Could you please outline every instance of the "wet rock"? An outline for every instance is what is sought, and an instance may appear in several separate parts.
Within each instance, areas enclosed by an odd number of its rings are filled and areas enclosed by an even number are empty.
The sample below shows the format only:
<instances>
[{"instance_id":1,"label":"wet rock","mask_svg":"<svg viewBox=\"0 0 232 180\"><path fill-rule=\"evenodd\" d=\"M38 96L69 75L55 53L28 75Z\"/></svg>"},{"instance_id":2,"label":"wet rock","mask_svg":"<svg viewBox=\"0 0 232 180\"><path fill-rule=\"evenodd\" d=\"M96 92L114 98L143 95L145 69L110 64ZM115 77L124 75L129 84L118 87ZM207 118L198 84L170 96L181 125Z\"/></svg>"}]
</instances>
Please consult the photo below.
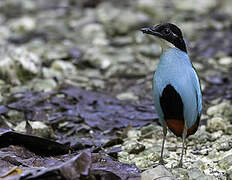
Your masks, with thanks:
<instances>
[{"instance_id":1,"label":"wet rock","mask_svg":"<svg viewBox=\"0 0 232 180\"><path fill-rule=\"evenodd\" d=\"M216 140L220 138L223 134L223 131L219 130L218 131L211 133L211 140Z\"/></svg>"},{"instance_id":2,"label":"wet rock","mask_svg":"<svg viewBox=\"0 0 232 180\"><path fill-rule=\"evenodd\" d=\"M212 106L208 108L207 113L210 116L219 117L223 116L222 117L226 119L230 119L232 116L232 106L229 101L225 100L224 101L216 105Z\"/></svg>"},{"instance_id":3,"label":"wet rock","mask_svg":"<svg viewBox=\"0 0 232 180\"><path fill-rule=\"evenodd\" d=\"M28 11L34 10L36 9L36 5L35 2L28 0L26 0L23 2L12 0L8 0L10 1L2 1L0 5L0 9L3 14L8 17L16 17L23 12L27 12Z\"/></svg>"},{"instance_id":4,"label":"wet rock","mask_svg":"<svg viewBox=\"0 0 232 180\"><path fill-rule=\"evenodd\" d=\"M222 118L220 117L214 117L210 119L209 118L207 122L206 129L207 131L212 132L218 131L220 130L225 131L226 127L228 124L229 123Z\"/></svg>"},{"instance_id":5,"label":"wet rock","mask_svg":"<svg viewBox=\"0 0 232 180\"><path fill-rule=\"evenodd\" d=\"M32 134L35 135L42 137L49 138L51 138L53 135L52 129L48 127L45 123L38 121L32 122L34 121L28 121L28 122L30 125L32 129ZM26 121L23 121L18 124L17 125L14 129L16 131L21 133L25 133L27 132L26 125Z\"/></svg>"},{"instance_id":6,"label":"wet rock","mask_svg":"<svg viewBox=\"0 0 232 180\"><path fill-rule=\"evenodd\" d=\"M230 124L226 126L225 133L231 135L232 135L232 125Z\"/></svg>"},{"instance_id":7,"label":"wet rock","mask_svg":"<svg viewBox=\"0 0 232 180\"><path fill-rule=\"evenodd\" d=\"M122 151L118 153L119 157L119 160L126 163L132 163L137 164L135 165L141 169L146 169L151 168L158 163L158 161L160 157L160 146L156 146L149 148L147 148L143 151L138 154L129 154L127 149L126 152L123 145L122 147ZM165 158L168 157L167 151L165 149L164 156ZM145 142L144 145L146 145Z\"/></svg>"},{"instance_id":8,"label":"wet rock","mask_svg":"<svg viewBox=\"0 0 232 180\"><path fill-rule=\"evenodd\" d=\"M15 131L19 132L26 133L26 121L23 121L19 123L14 129Z\"/></svg>"},{"instance_id":9,"label":"wet rock","mask_svg":"<svg viewBox=\"0 0 232 180\"><path fill-rule=\"evenodd\" d=\"M133 63L134 59L134 55L130 53L133 53L131 52L123 52L118 54L115 54L115 56L111 57L114 64L117 64L117 66L112 66L109 70L106 75L108 76L125 77L134 77L132 78L138 77L142 77L146 76L147 73L144 72L146 72L150 69L154 70L153 66L148 62L144 65L142 67L140 63ZM149 59L148 61L150 61Z\"/></svg>"},{"instance_id":10,"label":"wet rock","mask_svg":"<svg viewBox=\"0 0 232 180\"><path fill-rule=\"evenodd\" d=\"M200 0L195 1L193 0L189 0L182 2L184 1L178 0L174 0L174 4L177 10L182 11L191 11L189 12L193 11L199 13L197 14L202 14L206 13L211 9L215 7L216 7L217 3L217 1L215 0L207 0L203 2Z\"/></svg>"},{"instance_id":11,"label":"wet rock","mask_svg":"<svg viewBox=\"0 0 232 180\"><path fill-rule=\"evenodd\" d=\"M59 60L57 60L52 63L52 68L55 70L62 72L63 74L68 76L68 75L72 74L72 75L76 74L76 70L74 65L70 62Z\"/></svg>"},{"instance_id":12,"label":"wet rock","mask_svg":"<svg viewBox=\"0 0 232 180\"><path fill-rule=\"evenodd\" d=\"M124 147L123 146L123 150L125 150L129 153L133 154L137 154L145 149L144 145L140 144L141 143L134 141L130 141L132 142L124 142L126 143Z\"/></svg>"},{"instance_id":13,"label":"wet rock","mask_svg":"<svg viewBox=\"0 0 232 180\"><path fill-rule=\"evenodd\" d=\"M0 79L0 92L1 92L3 92L5 87L6 87L6 83L4 81ZM3 100L3 98L2 93L0 93L0 102L4 101Z\"/></svg>"},{"instance_id":14,"label":"wet rock","mask_svg":"<svg viewBox=\"0 0 232 180\"><path fill-rule=\"evenodd\" d=\"M27 79L29 75L35 76L36 75L40 72L40 69L41 63L39 58L38 55L34 54L23 48L21 49L22 48L17 49L19 48L15 49L14 53L11 57L15 62L17 74L19 75L22 74L22 80L25 79Z\"/></svg>"},{"instance_id":15,"label":"wet rock","mask_svg":"<svg viewBox=\"0 0 232 180\"><path fill-rule=\"evenodd\" d=\"M191 168L188 172L188 179L191 180L216 180L216 179L215 177L206 175L198 169L196 168L192 169Z\"/></svg>"},{"instance_id":16,"label":"wet rock","mask_svg":"<svg viewBox=\"0 0 232 180\"><path fill-rule=\"evenodd\" d=\"M105 82L103 80L97 79L93 79L95 80L91 81L91 83L90 83L94 90L95 89L103 89L105 86Z\"/></svg>"},{"instance_id":17,"label":"wet rock","mask_svg":"<svg viewBox=\"0 0 232 180\"><path fill-rule=\"evenodd\" d=\"M188 21L190 22L186 22L180 23L178 24L179 26L182 30L183 33L184 31L184 38L187 48L188 51L191 52L192 52L192 46L191 42L193 42L190 40L194 40L195 41L198 37L196 33L194 32L198 31L201 26L201 23L193 21ZM181 17L176 16L178 17L174 16L173 18L179 18L180 20L180 22L182 22L185 17L185 15L179 16ZM189 15L193 18L195 18L193 13L192 15Z\"/></svg>"},{"instance_id":18,"label":"wet rock","mask_svg":"<svg viewBox=\"0 0 232 180\"><path fill-rule=\"evenodd\" d=\"M3 97L0 93L0 102L2 102L4 98Z\"/></svg>"},{"instance_id":19,"label":"wet rock","mask_svg":"<svg viewBox=\"0 0 232 180\"><path fill-rule=\"evenodd\" d=\"M230 167L226 172L226 176L227 180L232 180L232 167Z\"/></svg>"},{"instance_id":20,"label":"wet rock","mask_svg":"<svg viewBox=\"0 0 232 180\"><path fill-rule=\"evenodd\" d=\"M138 131L135 130L137 129L129 129L129 131L127 133L128 140L132 140L136 139L140 136L140 132Z\"/></svg>"},{"instance_id":21,"label":"wet rock","mask_svg":"<svg viewBox=\"0 0 232 180\"><path fill-rule=\"evenodd\" d=\"M224 0L222 4L221 2L220 4L222 7L221 6L221 11L230 17L232 17L232 13L230 9L231 5L232 7L232 2L229 0Z\"/></svg>"},{"instance_id":22,"label":"wet rock","mask_svg":"<svg viewBox=\"0 0 232 180\"><path fill-rule=\"evenodd\" d=\"M36 24L35 19L28 16L23 16L25 17L22 17L16 20L14 19L8 22L9 23L8 25L11 31L15 33L23 33L34 30L36 28Z\"/></svg>"},{"instance_id":23,"label":"wet rock","mask_svg":"<svg viewBox=\"0 0 232 180\"><path fill-rule=\"evenodd\" d=\"M63 45L62 43L48 44L46 46L42 47L39 46L41 46L39 42L38 41L38 45L36 44L35 46L38 48L39 52L37 53L42 53L43 57L42 61L43 60L46 63L51 63L55 60L59 60L63 57L68 57L70 56L68 50L69 48L68 47Z\"/></svg>"},{"instance_id":24,"label":"wet rock","mask_svg":"<svg viewBox=\"0 0 232 180\"><path fill-rule=\"evenodd\" d=\"M113 38L110 44L113 46L118 47L120 47L128 45L132 45L133 41L132 37L128 36L127 37L123 36L118 36L114 38Z\"/></svg>"},{"instance_id":25,"label":"wet rock","mask_svg":"<svg viewBox=\"0 0 232 180\"><path fill-rule=\"evenodd\" d=\"M194 141L199 143L200 144L204 143L203 144L210 140L211 140L212 137L210 136L212 136L211 133L210 133L206 131L206 127L204 126L200 126L198 130L194 135L189 137L190 140L194 140Z\"/></svg>"},{"instance_id":26,"label":"wet rock","mask_svg":"<svg viewBox=\"0 0 232 180\"><path fill-rule=\"evenodd\" d=\"M132 92L124 92L126 93L121 93L116 96L119 100L128 100L137 101L138 99L137 95L136 97L135 94Z\"/></svg>"},{"instance_id":27,"label":"wet rock","mask_svg":"<svg viewBox=\"0 0 232 180\"><path fill-rule=\"evenodd\" d=\"M179 180L180 179L188 179L188 172L189 170L185 168L172 168L171 171L174 176L175 174L175 178Z\"/></svg>"},{"instance_id":28,"label":"wet rock","mask_svg":"<svg viewBox=\"0 0 232 180\"><path fill-rule=\"evenodd\" d=\"M173 15L174 11L173 9L169 8L168 7L166 2L165 1L153 0L138 0L137 6L136 8L141 11L151 16L153 20L153 24L155 22L165 21L171 17ZM165 12L165 14L162 13Z\"/></svg>"},{"instance_id":29,"label":"wet rock","mask_svg":"<svg viewBox=\"0 0 232 180\"><path fill-rule=\"evenodd\" d=\"M141 135L143 136L154 132L156 128L155 127L153 124L150 124L150 125L142 127L141 130Z\"/></svg>"},{"instance_id":30,"label":"wet rock","mask_svg":"<svg viewBox=\"0 0 232 180\"><path fill-rule=\"evenodd\" d=\"M59 80L63 79L62 74L63 73L59 70L54 69L52 68L48 68L44 67L43 69L42 67L42 73L45 78L55 78Z\"/></svg>"},{"instance_id":31,"label":"wet rock","mask_svg":"<svg viewBox=\"0 0 232 180\"><path fill-rule=\"evenodd\" d=\"M10 110L7 114L9 118L8 117L8 121L14 125L15 125L20 122L24 119L24 113L23 112L19 112L15 110Z\"/></svg>"},{"instance_id":32,"label":"wet rock","mask_svg":"<svg viewBox=\"0 0 232 180\"><path fill-rule=\"evenodd\" d=\"M42 91L46 92L54 90L57 86L57 84L55 80L53 79L35 79L29 83L27 84L29 85L27 85L29 89L31 89L35 91Z\"/></svg>"},{"instance_id":33,"label":"wet rock","mask_svg":"<svg viewBox=\"0 0 232 180\"><path fill-rule=\"evenodd\" d=\"M8 78L7 80L13 83L18 84L30 80L36 76L40 71L41 63L39 57L35 54L22 47L18 48L12 46L5 49L3 50L5 51L0 53L1 58L0 69L0 74L7 76Z\"/></svg>"},{"instance_id":34,"label":"wet rock","mask_svg":"<svg viewBox=\"0 0 232 180\"><path fill-rule=\"evenodd\" d=\"M218 162L219 167L220 167L226 170L227 169L229 169L232 165L232 154L231 154L229 155L228 155L222 159Z\"/></svg>"},{"instance_id":35,"label":"wet rock","mask_svg":"<svg viewBox=\"0 0 232 180\"><path fill-rule=\"evenodd\" d=\"M154 164L157 164L160 156L160 153L161 147L155 143L153 143L157 141L154 139L139 139L140 135L141 135L140 131L137 131L134 129L128 131L128 137L124 142L122 146L122 151L118 153L119 160L126 163L132 163L136 164L136 166L142 169L145 169L152 168ZM168 154L166 150L164 152L164 157L168 157ZM134 152L131 155L130 152Z\"/></svg>"},{"instance_id":36,"label":"wet rock","mask_svg":"<svg viewBox=\"0 0 232 180\"><path fill-rule=\"evenodd\" d=\"M218 60L220 61L218 61L220 65L227 66L228 66L232 65L232 58L230 57L224 57L220 59Z\"/></svg>"},{"instance_id":37,"label":"wet rock","mask_svg":"<svg viewBox=\"0 0 232 180\"><path fill-rule=\"evenodd\" d=\"M4 42L5 40L6 39L11 35L11 33L8 27L4 26L1 26L0 29L0 39L1 37L0 43L2 44L6 43Z\"/></svg>"},{"instance_id":38,"label":"wet rock","mask_svg":"<svg viewBox=\"0 0 232 180\"><path fill-rule=\"evenodd\" d=\"M116 138L112 139L106 142L102 147L104 148L111 147L115 145L122 144L123 142L121 138Z\"/></svg>"},{"instance_id":39,"label":"wet rock","mask_svg":"<svg viewBox=\"0 0 232 180\"><path fill-rule=\"evenodd\" d=\"M153 153L151 154L150 155L151 158L145 158L149 156L146 154L145 156L145 154L138 156L135 157L131 156L130 155L130 159L132 159L134 158L133 162L132 160L129 161L132 162L138 167L141 169L148 169L153 167L153 166L158 164L158 159L154 157L156 157L158 156Z\"/></svg>"},{"instance_id":40,"label":"wet rock","mask_svg":"<svg viewBox=\"0 0 232 180\"><path fill-rule=\"evenodd\" d=\"M98 20L103 24L106 31L106 32L112 36L119 35L124 35L128 33L130 31L135 28L137 29L149 23L149 18L144 13L140 12L136 12L130 9L125 9L113 7L110 3L102 3L102 4L98 6L97 13ZM110 11L107 10L111 9L110 10Z\"/></svg>"},{"instance_id":41,"label":"wet rock","mask_svg":"<svg viewBox=\"0 0 232 180\"><path fill-rule=\"evenodd\" d=\"M218 147L217 148L218 150L227 151L231 149L231 147L230 143L229 143L231 139L225 140L227 139L222 139L222 141L220 142Z\"/></svg>"},{"instance_id":42,"label":"wet rock","mask_svg":"<svg viewBox=\"0 0 232 180\"><path fill-rule=\"evenodd\" d=\"M142 144L137 143L134 147L133 146L129 152L129 154L138 154L143 151L145 150L145 146Z\"/></svg>"},{"instance_id":43,"label":"wet rock","mask_svg":"<svg viewBox=\"0 0 232 180\"><path fill-rule=\"evenodd\" d=\"M193 164L193 168L198 168L202 171L203 171L207 168L205 163L200 159L198 160L196 160Z\"/></svg>"},{"instance_id":44,"label":"wet rock","mask_svg":"<svg viewBox=\"0 0 232 180\"><path fill-rule=\"evenodd\" d=\"M105 53L104 51L105 47L104 46L102 47L91 47L86 50L84 55L83 57L83 61L88 63L89 64L93 67L102 69L104 70L109 68L112 63L112 57Z\"/></svg>"},{"instance_id":45,"label":"wet rock","mask_svg":"<svg viewBox=\"0 0 232 180\"><path fill-rule=\"evenodd\" d=\"M155 168L144 171L141 175L141 179L144 180L151 180L158 179L169 180L173 180L177 179L172 175L173 174L164 167L166 166L160 165Z\"/></svg>"},{"instance_id":46,"label":"wet rock","mask_svg":"<svg viewBox=\"0 0 232 180\"><path fill-rule=\"evenodd\" d=\"M121 150L121 147L113 147L115 148L111 148L106 151L107 154L112 157L116 159L118 159L118 154Z\"/></svg>"},{"instance_id":47,"label":"wet rock","mask_svg":"<svg viewBox=\"0 0 232 180\"><path fill-rule=\"evenodd\" d=\"M82 28L81 33L82 37L86 42L87 43L98 46L104 46L109 44L108 40L106 36L106 34L102 25L100 24L94 23L86 25Z\"/></svg>"},{"instance_id":48,"label":"wet rock","mask_svg":"<svg viewBox=\"0 0 232 180\"><path fill-rule=\"evenodd\" d=\"M151 57L153 59L155 58L153 57L158 57L160 54L161 53L161 49L160 45L156 44L151 44L153 45L144 45L139 47L138 51L144 56ZM155 68L154 66L153 68Z\"/></svg>"}]
</instances>

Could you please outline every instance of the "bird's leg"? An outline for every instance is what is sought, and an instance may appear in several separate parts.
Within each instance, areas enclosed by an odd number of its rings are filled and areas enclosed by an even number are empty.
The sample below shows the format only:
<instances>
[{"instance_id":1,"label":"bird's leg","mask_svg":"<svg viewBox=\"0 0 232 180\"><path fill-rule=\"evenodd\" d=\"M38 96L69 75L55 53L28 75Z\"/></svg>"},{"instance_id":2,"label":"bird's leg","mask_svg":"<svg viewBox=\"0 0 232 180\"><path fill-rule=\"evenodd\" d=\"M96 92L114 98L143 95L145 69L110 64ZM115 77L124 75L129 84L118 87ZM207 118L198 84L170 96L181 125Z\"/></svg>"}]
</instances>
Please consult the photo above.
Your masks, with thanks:
<instances>
[{"instance_id":1,"label":"bird's leg","mask_svg":"<svg viewBox=\"0 0 232 180\"><path fill-rule=\"evenodd\" d=\"M189 141L185 141L185 154L187 154L188 142Z\"/></svg>"},{"instance_id":2,"label":"bird's leg","mask_svg":"<svg viewBox=\"0 0 232 180\"><path fill-rule=\"evenodd\" d=\"M164 164L163 156L164 146L166 138L167 132L167 127L165 123L163 126L163 140L162 144L161 155L159 163L162 164Z\"/></svg>"},{"instance_id":3,"label":"bird's leg","mask_svg":"<svg viewBox=\"0 0 232 180\"><path fill-rule=\"evenodd\" d=\"M182 136L182 150L181 157L179 165L180 168L182 168L183 163L183 159L184 149L185 141L187 134L187 128L185 124L184 127L184 128Z\"/></svg>"}]
</instances>

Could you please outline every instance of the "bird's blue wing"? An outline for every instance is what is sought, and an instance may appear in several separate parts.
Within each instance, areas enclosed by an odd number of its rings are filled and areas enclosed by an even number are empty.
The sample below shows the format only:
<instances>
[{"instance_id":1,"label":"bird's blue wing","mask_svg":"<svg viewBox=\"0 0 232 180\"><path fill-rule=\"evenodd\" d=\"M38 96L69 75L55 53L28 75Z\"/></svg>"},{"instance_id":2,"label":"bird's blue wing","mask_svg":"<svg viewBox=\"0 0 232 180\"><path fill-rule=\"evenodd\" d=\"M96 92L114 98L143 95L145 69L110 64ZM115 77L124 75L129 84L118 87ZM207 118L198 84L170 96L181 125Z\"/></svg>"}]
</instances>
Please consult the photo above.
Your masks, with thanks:
<instances>
[{"instance_id":1,"label":"bird's blue wing","mask_svg":"<svg viewBox=\"0 0 232 180\"><path fill-rule=\"evenodd\" d=\"M162 95L159 93L163 91L159 88L163 88L159 82L160 81L156 79L159 77L156 77L155 73L154 75L153 84L153 88L154 102L157 114L158 114L160 124L163 125L164 125L165 121L164 123L164 116L163 112L161 108L160 101L160 96Z\"/></svg>"},{"instance_id":2,"label":"bird's blue wing","mask_svg":"<svg viewBox=\"0 0 232 180\"><path fill-rule=\"evenodd\" d=\"M185 76L182 77L184 78L180 78L178 82L176 81L174 86L177 91L181 96L184 106L184 118L187 124L188 129L189 128L193 126L201 115L202 111L202 98L200 85L198 77L193 67L186 67L185 72Z\"/></svg>"},{"instance_id":3,"label":"bird's blue wing","mask_svg":"<svg viewBox=\"0 0 232 180\"><path fill-rule=\"evenodd\" d=\"M193 75L192 80L193 78L193 85L196 91L197 97L198 109L198 113L200 117L202 113L202 99L201 88L199 79L197 74L194 68L193 69L192 77Z\"/></svg>"}]
</instances>

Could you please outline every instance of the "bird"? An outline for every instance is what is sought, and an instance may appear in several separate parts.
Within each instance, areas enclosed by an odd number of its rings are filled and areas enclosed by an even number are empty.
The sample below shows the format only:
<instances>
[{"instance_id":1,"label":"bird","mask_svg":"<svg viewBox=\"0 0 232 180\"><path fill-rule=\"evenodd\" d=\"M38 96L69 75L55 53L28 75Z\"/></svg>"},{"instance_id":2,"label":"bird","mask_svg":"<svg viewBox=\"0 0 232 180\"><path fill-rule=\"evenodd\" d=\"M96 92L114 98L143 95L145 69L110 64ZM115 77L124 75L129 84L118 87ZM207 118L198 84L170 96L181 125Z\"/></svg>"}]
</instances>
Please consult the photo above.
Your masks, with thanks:
<instances>
[{"instance_id":1,"label":"bird","mask_svg":"<svg viewBox=\"0 0 232 180\"><path fill-rule=\"evenodd\" d=\"M182 138L182 152L178 167L183 167L183 158L185 142L187 137L196 133L199 125L202 112L202 96L199 78L188 54L185 42L180 28L171 23L162 23L155 26L142 28L141 31L146 34L153 36L160 44L162 49L162 53L153 77L153 85L154 105L159 118L159 122L163 128L163 137L161 153L159 163L164 165L163 155L167 132L167 129L177 136Z\"/></svg>"}]
</instances>

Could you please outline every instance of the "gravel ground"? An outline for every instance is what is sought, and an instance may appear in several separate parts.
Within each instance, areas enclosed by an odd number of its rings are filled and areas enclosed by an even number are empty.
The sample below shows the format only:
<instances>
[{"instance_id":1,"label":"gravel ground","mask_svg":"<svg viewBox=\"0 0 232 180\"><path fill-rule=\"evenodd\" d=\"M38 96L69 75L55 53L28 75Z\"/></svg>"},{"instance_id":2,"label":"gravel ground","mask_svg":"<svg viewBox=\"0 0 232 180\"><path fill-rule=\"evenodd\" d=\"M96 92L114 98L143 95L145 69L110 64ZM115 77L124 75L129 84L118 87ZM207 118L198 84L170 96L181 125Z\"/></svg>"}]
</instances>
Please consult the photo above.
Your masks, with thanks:
<instances>
[{"instance_id":1,"label":"gravel ground","mask_svg":"<svg viewBox=\"0 0 232 180\"><path fill-rule=\"evenodd\" d=\"M89 0L85 1L63 0L52 1L40 0L35 1L31 0L1 0L0 5L0 100L1 104L6 104L11 101L10 97L14 93L31 90L48 92L58 89L63 83L89 90L96 91L113 96L120 100L138 104L146 102L152 102L152 75L158 63L161 49L157 43L151 38L142 34L139 29L146 26L150 26L162 22L169 22L177 24L182 30L188 46L188 50L193 63L200 77L203 94L203 113L199 129L196 134L188 138L188 148L184 157L184 169L175 168L180 158L181 148L181 140L176 138L172 133L168 133L164 154L165 165L166 169L158 165L162 139L162 128L156 124L151 124L140 129L129 128L127 138L123 139L122 150L119 154L119 161L126 163L134 163L143 171L142 178L148 180L159 172L167 178L186 179L232 179L232 106L231 102L232 96L232 43L232 21L231 0L185 0L166 0L162 1L154 0L138 0L120 1ZM11 114L6 121L10 128L15 128L20 131L20 119Z\"/></svg>"}]
</instances>

